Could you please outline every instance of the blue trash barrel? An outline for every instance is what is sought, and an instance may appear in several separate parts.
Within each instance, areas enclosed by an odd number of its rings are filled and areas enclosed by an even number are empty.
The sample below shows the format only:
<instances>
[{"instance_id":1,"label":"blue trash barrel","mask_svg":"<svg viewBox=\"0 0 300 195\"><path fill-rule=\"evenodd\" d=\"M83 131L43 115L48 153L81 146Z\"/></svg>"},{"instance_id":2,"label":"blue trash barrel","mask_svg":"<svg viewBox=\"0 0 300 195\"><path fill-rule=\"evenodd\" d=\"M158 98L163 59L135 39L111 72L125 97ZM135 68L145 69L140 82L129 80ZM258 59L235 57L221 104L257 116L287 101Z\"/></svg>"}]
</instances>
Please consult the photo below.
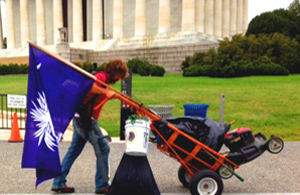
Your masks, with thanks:
<instances>
[{"instance_id":1,"label":"blue trash barrel","mask_svg":"<svg viewBox=\"0 0 300 195\"><path fill-rule=\"evenodd\" d=\"M209 108L209 104L185 104L183 105L185 110L184 115L187 116L197 117L206 118L207 116L207 109Z\"/></svg>"}]
</instances>

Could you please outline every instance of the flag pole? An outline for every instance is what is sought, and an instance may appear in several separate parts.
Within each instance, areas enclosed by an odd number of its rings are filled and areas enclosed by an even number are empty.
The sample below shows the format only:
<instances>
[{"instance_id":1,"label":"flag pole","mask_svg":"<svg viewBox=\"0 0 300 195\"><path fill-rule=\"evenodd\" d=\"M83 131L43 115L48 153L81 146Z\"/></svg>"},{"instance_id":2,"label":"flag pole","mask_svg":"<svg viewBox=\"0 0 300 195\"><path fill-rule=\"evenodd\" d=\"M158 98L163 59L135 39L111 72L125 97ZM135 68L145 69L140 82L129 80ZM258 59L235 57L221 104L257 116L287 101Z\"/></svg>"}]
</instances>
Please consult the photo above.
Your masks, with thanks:
<instances>
[{"instance_id":1,"label":"flag pole","mask_svg":"<svg viewBox=\"0 0 300 195\"><path fill-rule=\"evenodd\" d=\"M27 43L34 47L46 53L50 56L63 63L78 71L83 74L89 77L94 80L97 80L97 78L93 75L86 71L75 65L69 61L64 59L57 55L56 55L49 51L41 47L30 41L26 41L29 42Z\"/></svg>"}]
</instances>

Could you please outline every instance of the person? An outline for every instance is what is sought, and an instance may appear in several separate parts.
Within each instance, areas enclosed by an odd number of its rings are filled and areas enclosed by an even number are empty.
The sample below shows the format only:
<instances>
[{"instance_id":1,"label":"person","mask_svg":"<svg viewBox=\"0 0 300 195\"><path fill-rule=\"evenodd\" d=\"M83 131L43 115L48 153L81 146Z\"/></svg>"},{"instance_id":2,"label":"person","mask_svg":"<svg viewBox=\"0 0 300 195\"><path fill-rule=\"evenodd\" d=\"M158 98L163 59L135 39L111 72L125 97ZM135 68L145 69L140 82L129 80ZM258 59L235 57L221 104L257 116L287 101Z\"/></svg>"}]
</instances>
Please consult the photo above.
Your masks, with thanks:
<instances>
[{"instance_id":1,"label":"person","mask_svg":"<svg viewBox=\"0 0 300 195\"><path fill-rule=\"evenodd\" d=\"M77 112L75 114L73 120L74 131L72 141L68 150L62 162L62 174L54 179L51 190L60 193L71 193L75 192L75 188L66 186L66 178L70 170L72 165L83 149L87 141L91 142L92 135L97 136L96 146L100 149L102 158L100 162L98 158L97 161L96 174L95 176L96 194L107 194L110 188L109 182L105 180L101 170L101 161L103 166L104 165L107 177L109 167L108 160L110 148L99 127L98 122L103 105L102 103L108 99L113 99L116 95L116 93L103 86L96 81L92 88L86 96ZM109 85L114 84L118 81L123 80L128 76L128 69L127 64L123 59L110 60L105 66L103 71L98 72L94 75L99 80L104 82Z\"/></svg>"}]
</instances>

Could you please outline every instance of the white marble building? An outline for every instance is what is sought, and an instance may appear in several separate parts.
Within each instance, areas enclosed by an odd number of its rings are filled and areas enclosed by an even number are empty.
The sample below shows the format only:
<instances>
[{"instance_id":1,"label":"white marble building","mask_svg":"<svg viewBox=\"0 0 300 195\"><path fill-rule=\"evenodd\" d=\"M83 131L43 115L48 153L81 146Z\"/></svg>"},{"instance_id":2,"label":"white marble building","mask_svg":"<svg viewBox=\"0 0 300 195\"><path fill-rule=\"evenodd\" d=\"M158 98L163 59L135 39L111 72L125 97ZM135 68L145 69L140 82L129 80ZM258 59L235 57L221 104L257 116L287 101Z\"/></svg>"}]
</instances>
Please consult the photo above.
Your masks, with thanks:
<instances>
[{"instance_id":1,"label":"white marble building","mask_svg":"<svg viewBox=\"0 0 300 195\"><path fill-rule=\"evenodd\" d=\"M170 34L175 33L198 33L207 37L212 37L217 38L228 37L235 34L240 34L245 32L248 24L248 0L6 0L6 22L7 48L12 49L21 47L28 39L40 45L53 45L59 42L59 33L58 29L62 27L67 27L68 31L68 42L73 43L89 41L101 41L102 39L119 38L117 39ZM0 23L1 30L3 23Z\"/></svg>"},{"instance_id":2,"label":"white marble building","mask_svg":"<svg viewBox=\"0 0 300 195\"><path fill-rule=\"evenodd\" d=\"M185 58L199 51L205 51L212 47L218 47L218 40L238 34L244 34L248 26L248 0L5 0L6 6L6 23L0 22L0 37L3 37L2 30L5 24L7 39L7 48L3 47L2 39L0 39L0 58L11 58L23 56L28 56L28 48L27 39L71 61L88 61L102 63L112 58L119 57L130 59L135 57L147 59L152 63L165 66L167 72L181 72L180 64Z\"/></svg>"}]
</instances>

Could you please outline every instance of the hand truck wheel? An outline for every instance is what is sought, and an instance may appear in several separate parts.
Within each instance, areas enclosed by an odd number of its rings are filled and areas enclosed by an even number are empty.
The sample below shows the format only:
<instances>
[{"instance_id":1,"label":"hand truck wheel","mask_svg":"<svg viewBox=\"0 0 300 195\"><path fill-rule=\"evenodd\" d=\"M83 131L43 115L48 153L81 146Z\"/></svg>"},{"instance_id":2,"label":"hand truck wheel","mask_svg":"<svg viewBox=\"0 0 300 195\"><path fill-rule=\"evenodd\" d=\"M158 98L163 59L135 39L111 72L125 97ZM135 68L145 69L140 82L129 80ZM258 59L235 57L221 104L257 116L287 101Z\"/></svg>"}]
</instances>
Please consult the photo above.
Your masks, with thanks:
<instances>
[{"instance_id":1,"label":"hand truck wheel","mask_svg":"<svg viewBox=\"0 0 300 195\"><path fill-rule=\"evenodd\" d=\"M217 195L221 195L223 190L223 183L221 177L216 173L209 170L202 170L194 175L190 182L190 191L192 195L213 195L211 194Z\"/></svg>"},{"instance_id":2,"label":"hand truck wheel","mask_svg":"<svg viewBox=\"0 0 300 195\"><path fill-rule=\"evenodd\" d=\"M183 166L180 166L178 170L178 178L179 180L185 188L188 188L190 183L190 181L192 177L186 170Z\"/></svg>"},{"instance_id":3,"label":"hand truck wheel","mask_svg":"<svg viewBox=\"0 0 300 195\"><path fill-rule=\"evenodd\" d=\"M273 154L277 154L281 152L282 151L284 147L284 143L283 140L277 137L272 137L268 142L267 147L269 152Z\"/></svg>"}]
</instances>

